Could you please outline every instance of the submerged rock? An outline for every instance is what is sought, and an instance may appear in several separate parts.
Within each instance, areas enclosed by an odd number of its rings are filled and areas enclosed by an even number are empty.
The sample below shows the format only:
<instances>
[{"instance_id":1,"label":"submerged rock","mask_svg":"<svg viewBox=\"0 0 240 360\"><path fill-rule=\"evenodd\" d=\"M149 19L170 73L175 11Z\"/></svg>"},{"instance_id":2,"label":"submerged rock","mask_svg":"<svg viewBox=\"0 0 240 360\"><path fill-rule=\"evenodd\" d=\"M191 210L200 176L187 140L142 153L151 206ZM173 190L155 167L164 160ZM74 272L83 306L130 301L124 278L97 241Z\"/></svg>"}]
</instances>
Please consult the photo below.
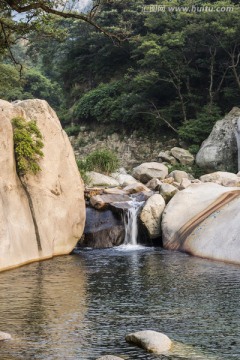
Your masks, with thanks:
<instances>
[{"instance_id":1,"label":"submerged rock","mask_svg":"<svg viewBox=\"0 0 240 360\"><path fill-rule=\"evenodd\" d=\"M240 264L240 188L227 188L214 183L204 183L202 184L193 184L186 189L177 193L165 209L162 222L163 240L163 244L166 249L173 250L181 250L200 257L218 260Z\"/></svg>"},{"instance_id":2,"label":"submerged rock","mask_svg":"<svg viewBox=\"0 0 240 360\"><path fill-rule=\"evenodd\" d=\"M146 331L142 331L126 335L126 341L134 344L147 350L147 351L159 354L162 354L170 350L170 349L172 345L172 341L165 334L150 330L144 330Z\"/></svg>"},{"instance_id":3,"label":"submerged rock","mask_svg":"<svg viewBox=\"0 0 240 360\"><path fill-rule=\"evenodd\" d=\"M9 333L1 332L0 330L0 341L11 340L12 338L12 337Z\"/></svg>"},{"instance_id":4,"label":"submerged rock","mask_svg":"<svg viewBox=\"0 0 240 360\"><path fill-rule=\"evenodd\" d=\"M133 177L145 184L153 178L156 178L160 180L164 179L168 174L168 169L164 164L156 162L147 162L149 163L144 163L138 166L133 169Z\"/></svg>"},{"instance_id":5,"label":"submerged rock","mask_svg":"<svg viewBox=\"0 0 240 360\"><path fill-rule=\"evenodd\" d=\"M85 206L82 181L80 177L71 145L67 136L63 130L56 114L44 100L25 100L13 105L5 101L0 101L0 148L1 152L0 163L1 172L0 183L0 271L30 262L48 258L57 255L70 253L82 235L85 219ZM43 147L44 157L38 161L42 170L36 175L27 174L21 183L16 170L13 139L12 118L22 116L27 120L34 119L43 135L44 149Z\"/></svg>"}]
</instances>

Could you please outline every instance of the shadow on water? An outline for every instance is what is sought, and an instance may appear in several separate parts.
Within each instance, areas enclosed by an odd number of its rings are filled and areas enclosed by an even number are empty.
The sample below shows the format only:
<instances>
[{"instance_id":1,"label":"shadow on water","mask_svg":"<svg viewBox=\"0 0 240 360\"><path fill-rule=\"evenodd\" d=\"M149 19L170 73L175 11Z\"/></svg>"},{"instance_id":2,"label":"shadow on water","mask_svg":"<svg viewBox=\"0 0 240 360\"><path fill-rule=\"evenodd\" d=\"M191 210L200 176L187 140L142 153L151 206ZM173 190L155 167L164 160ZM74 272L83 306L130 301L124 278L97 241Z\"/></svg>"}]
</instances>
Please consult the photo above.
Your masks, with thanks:
<instances>
[{"instance_id":1,"label":"shadow on water","mask_svg":"<svg viewBox=\"0 0 240 360\"><path fill-rule=\"evenodd\" d=\"M167 252L156 248L122 246L114 249L102 250L84 249L71 256L58 257L52 260L33 264L0 274L0 330L13 334L14 340L0 345L0 360L40 359L55 360L70 359L93 360L104 354L114 354L130 360L141 359L149 360L160 359L207 359L216 360L240 358L240 343L239 339L240 317L239 303L240 287L240 267L190 257L184 254ZM181 343L178 352L166 355L153 355L126 343L125 338L126 333L146 329L150 329L166 333L171 339L190 346L181 348Z\"/></svg>"}]
</instances>

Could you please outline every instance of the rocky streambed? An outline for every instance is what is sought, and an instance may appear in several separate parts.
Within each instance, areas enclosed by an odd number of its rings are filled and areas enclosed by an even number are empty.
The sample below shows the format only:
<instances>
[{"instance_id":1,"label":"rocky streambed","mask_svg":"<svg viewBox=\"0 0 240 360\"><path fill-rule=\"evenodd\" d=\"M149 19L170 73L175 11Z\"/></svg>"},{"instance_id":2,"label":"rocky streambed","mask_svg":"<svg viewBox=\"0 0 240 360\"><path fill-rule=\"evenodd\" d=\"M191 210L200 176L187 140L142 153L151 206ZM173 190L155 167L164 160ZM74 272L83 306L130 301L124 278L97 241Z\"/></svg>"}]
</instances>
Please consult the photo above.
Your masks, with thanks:
<instances>
[{"instance_id":1,"label":"rocky streambed","mask_svg":"<svg viewBox=\"0 0 240 360\"><path fill-rule=\"evenodd\" d=\"M123 244L132 240L126 239L126 217L132 205L132 201L140 203L137 215L138 233L138 243L150 245L161 245L166 249L183 251L197 256L240 264L240 237L238 236L240 224L240 174L220 171L204 175L197 179L185 171L177 170L169 172L166 160L171 161L182 161L186 163L191 163L195 160L186 150L179 148L173 148L170 155L161 153L162 159L165 163L156 162L144 163L133 169L130 175L122 168L117 172L108 176L92 172L88 174L92 186L85 189L85 195L87 207L87 219L84 234L78 245L96 248L106 248Z\"/></svg>"}]
</instances>

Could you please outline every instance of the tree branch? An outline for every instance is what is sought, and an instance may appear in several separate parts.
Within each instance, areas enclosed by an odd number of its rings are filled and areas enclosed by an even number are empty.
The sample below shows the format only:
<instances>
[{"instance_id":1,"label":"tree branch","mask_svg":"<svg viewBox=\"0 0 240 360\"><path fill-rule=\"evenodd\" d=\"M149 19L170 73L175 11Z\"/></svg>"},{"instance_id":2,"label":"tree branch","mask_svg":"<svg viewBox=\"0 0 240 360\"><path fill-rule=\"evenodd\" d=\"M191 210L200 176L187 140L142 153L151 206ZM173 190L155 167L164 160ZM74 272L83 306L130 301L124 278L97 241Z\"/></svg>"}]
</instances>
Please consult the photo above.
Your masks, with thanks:
<instances>
[{"instance_id":1,"label":"tree branch","mask_svg":"<svg viewBox=\"0 0 240 360\"><path fill-rule=\"evenodd\" d=\"M110 33L99 25L92 19L96 11L96 6L100 6L100 2L96 5L93 8L91 12L90 10L90 15L88 16L81 13L65 12L60 11L50 7L47 5L42 1L37 1L31 4L23 6L19 5L19 1L15 0L4 0L11 8L12 9L19 13L30 12L28 11L35 10L42 10L47 13L50 14L62 17L63 18L70 18L84 21L91 25L96 29L102 33L110 38L119 41L117 42L122 42L126 38L122 38L118 35Z\"/></svg>"}]
</instances>

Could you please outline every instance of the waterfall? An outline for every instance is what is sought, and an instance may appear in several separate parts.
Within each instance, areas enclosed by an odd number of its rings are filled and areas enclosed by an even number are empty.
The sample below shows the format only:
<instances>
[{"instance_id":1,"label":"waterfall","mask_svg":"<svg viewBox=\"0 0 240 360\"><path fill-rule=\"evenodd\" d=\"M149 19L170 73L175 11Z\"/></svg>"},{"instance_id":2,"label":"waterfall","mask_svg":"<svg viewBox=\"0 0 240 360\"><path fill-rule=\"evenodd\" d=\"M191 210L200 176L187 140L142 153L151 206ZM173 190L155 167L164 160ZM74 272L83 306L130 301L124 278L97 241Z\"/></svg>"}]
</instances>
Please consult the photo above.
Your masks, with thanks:
<instances>
[{"instance_id":1,"label":"waterfall","mask_svg":"<svg viewBox=\"0 0 240 360\"><path fill-rule=\"evenodd\" d=\"M144 203L144 201L140 202L136 201L137 200L133 200L128 202L130 206L124 215L125 235L124 245L137 245L138 229L138 214L141 207Z\"/></svg>"},{"instance_id":2,"label":"waterfall","mask_svg":"<svg viewBox=\"0 0 240 360\"><path fill-rule=\"evenodd\" d=\"M234 130L235 135L237 143L238 153L238 171L240 171L240 118L238 118L235 125Z\"/></svg>"}]
</instances>

